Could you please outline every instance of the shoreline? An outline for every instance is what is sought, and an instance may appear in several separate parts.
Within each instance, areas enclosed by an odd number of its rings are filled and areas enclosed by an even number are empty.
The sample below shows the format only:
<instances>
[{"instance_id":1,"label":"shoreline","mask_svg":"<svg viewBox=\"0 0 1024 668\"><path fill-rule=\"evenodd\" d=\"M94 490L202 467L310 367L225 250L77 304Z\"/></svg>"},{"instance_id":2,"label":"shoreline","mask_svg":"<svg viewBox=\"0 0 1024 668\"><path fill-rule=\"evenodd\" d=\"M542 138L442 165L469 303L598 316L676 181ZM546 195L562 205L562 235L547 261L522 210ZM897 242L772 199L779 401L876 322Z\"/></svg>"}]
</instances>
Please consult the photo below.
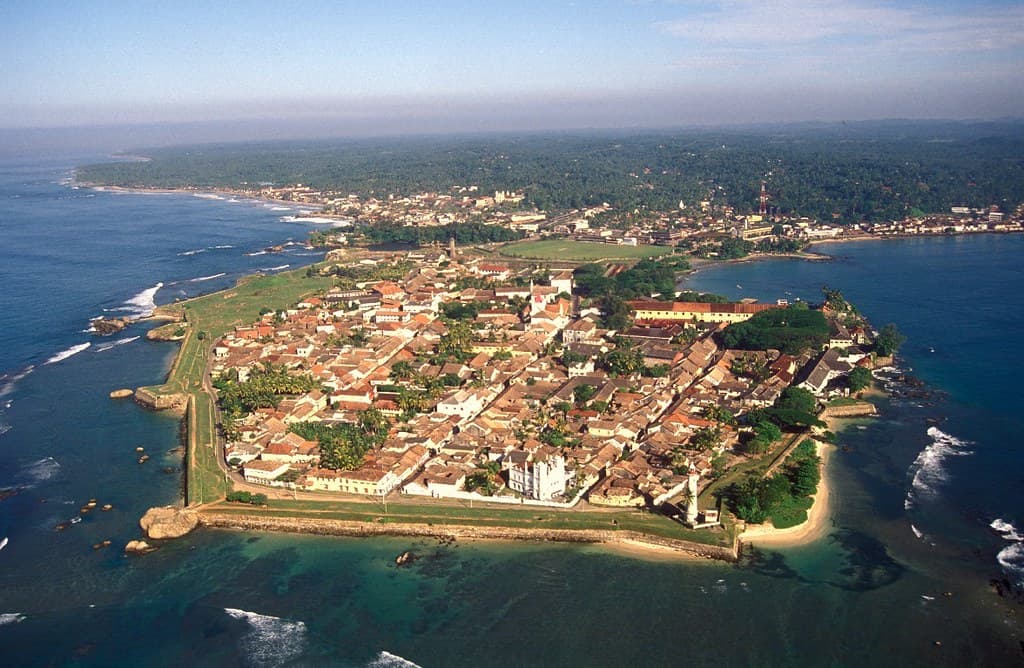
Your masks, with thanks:
<instances>
[{"instance_id":1,"label":"shoreline","mask_svg":"<svg viewBox=\"0 0 1024 668\"><path fill-rule=\"evenodd\" d=\"M830 512L832 505L828 463L836 446L815 440L820 459L821 478L816 491L812 498L811 508L807 511L808 519L796 526L778 529L768 523L747 528L736 538L741 545L749 544L762 547L795 547L813 542L827 535L831 526L831 516Z\"/></svg>"},{"instance_id":2,"label":"shoreline","mask_svg":"<svg viewBox=\"0 0 1024 668\"><path fill-rule=\"evenodd\" d=\"M80 182L73 178L70 184L71 187L88 189L100 192L110 192L120 194L153 195L170 195L189 196L227 202L229 198L240 198L238 203L284 206L294 210L290 212L275 212L285 215L294 215L298 217L313 217L327 219L336 222L351 219L320 211L319 205L287 200L278 200L227 188L162 188L137 186L133 187L109 185L89 182ZM318 208L312 211L304 211L314 207Z\"/></svg>"},{"instance_id":3,"label":"shoreline","mask_svg":"<svg viewBox=\"0 0 1024 668\"><path fill-rule=\"evenodd\" d=\"M221 513L208 509L199 511L199 524L205 528L216 529L366 538L386 536L491 541L557 542L587 544L629 556L670 561L714 560L735 563L739 557L739 543L735 541L732 547L709 545L678 539L665 538L630 530L538 529L532 528L451 524L376 523L322 518L284 517L260 514Z\"/></svg>"}]
</instances>

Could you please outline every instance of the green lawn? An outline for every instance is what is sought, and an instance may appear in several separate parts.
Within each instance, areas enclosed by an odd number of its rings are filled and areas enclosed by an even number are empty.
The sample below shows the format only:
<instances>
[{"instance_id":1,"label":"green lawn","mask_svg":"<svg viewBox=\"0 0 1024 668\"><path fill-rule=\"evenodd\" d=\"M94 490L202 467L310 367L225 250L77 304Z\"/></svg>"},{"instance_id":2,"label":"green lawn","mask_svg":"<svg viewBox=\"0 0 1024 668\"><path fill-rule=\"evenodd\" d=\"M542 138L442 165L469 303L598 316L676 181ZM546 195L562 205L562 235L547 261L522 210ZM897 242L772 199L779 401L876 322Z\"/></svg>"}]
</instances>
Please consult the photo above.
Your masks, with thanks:
<instances>
[{"instance_id":1,"label":"green lawn","mask_svg":"<svg viewBox=\"0 0 1024 668\"><path fill-rule=\"evenodd\" d=\"M594 261L603 260L626 260L660 256L672 253L672 248L645 245L637 246L625 246L592 242L585 242L562 239L531 241L511 243L501 247L498 251L503 255L513 257L546 260Z\"/></svg>"}]
</instances>

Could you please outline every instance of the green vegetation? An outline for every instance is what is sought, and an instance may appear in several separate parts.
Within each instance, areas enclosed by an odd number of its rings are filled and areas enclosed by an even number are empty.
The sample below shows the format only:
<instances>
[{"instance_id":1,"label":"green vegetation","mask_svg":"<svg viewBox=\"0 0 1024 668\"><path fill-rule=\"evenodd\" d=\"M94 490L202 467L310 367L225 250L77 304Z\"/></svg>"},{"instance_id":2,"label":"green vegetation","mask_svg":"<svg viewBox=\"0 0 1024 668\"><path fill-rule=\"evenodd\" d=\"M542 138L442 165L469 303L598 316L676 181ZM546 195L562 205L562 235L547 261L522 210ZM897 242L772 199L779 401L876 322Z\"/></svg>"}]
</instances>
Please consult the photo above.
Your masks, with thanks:
<instances>
[{"instance_id":1,"label":"green vegetation","mask_svg":"<svg viewBox=\"0 0 1024 668\"><path fill-rule=\"evenodd\" d=\"M820 478L820 461L813 441L808 439L800 443L786 460L781 470L767 478L753 475L741 482L732 484L726 493L733 510L738 517L752 523L762 523L770 518L775 528L786 528L807 521L807 511L812 505L811 495L815 494Z\"/></svg>"},{"instance_id":2,"label":"green vegetation","mask_svg":"<svg viewBox=\"0 0 1024 668\"><path fill-rule=\"evenodd\" d=\"M664 247L643 245L631 246L591 242L577 241L566 239L550 239L538 241L527 241L509 244L500 249L500 254L513 257L546 260L587 261L608 260L626 260L661 256L671 253L672 249Z\"/></svg>"},{"instance_id":3,"label":"green vegetation","mask_svg":"<svg viewBox=\"0 0 1024 668\"><path fill-rule=\"evenodd\" d=\"M235 418L254 411L259 408L272 408L277 406L282 396L302 394L320 387L318 382L307 374L298 375L292 374L282 367L276 367L268 363L261 367L255 368L244 383L222 377L213 383L218 391L218 397L221 409L226 415Z\"/></svg>"},{"instance_id":4,"label":"green vegetation","mask_svg":"<svg viewBox=\"0 0 1024 668\"><path fill-rule=\"evenodd\" d=\"M360 414L358 423L327 424L322 422L298 422L290 425L288 430L307 440L318 442L320 447L320 465L324 468L339 470L355 470L361 466L368 451L383 444L390 428L390 422L376 409L367 409Z\"/></svg>"},{"instance_id":5,"label":"green vegetation","mask_svg":"<svg viewBox=\"0 0 1024 668\"><path fill-rule=\"evenodd\" d=\"M816 416L817 408L817 401L811 391L795 386L790 386L783 391L772 407L765 409L755 409L750 411L747 416L750 423L755 425L765 419L770 420L783 429L799 429L823 424Z\"/></svg>"},{"instance_id":6,"label":"green vegetation","mask_svg":"<svg viewBox=\"0 0 1024 668\"><path fill-rule=\"evenodd\" d=\"M260 493L253 494L247 491L235 491L226 494L225 501L233 503L239 503L260 506L265 506L267 503L267 495Z\"/></svg>"},{"instance_id":7,"label":"green vegetation","mask_svg":"<svg viewBox=\"0 0 1024 668\"><path fill-rule=\"evenodd\" d=\"M848 382L851 392L859 392L869 387L873 380L871 372L866 367L856 366L848 373Z\"/></svg>"},{"instance_id":8,"label":"green vegetation","mask_svg":"<svg viewBox=\"0 0 1024 668\"><path fill-rule=\"evenodd\" d=\"M385 244L402 243L420 246L437 243L446 245L453 237L458 245L465 245L511 241L522 238L524 234L499 225L489 225L471 221L465 223L423 227L401 225L394 223L378 223L368 226L362 230L365 239L371 244Z\"/></svg>"},{"instance_id":9,"label":"green vegetation","mask_svg":"<svg viewBox=\"0 0 1024 668\"><path fill-rule=\"evenodd\" d=\"M808 349L819 349L828 341L829 327L822 312L795 305L786 308L770 309L756 314L748 320L730 325L721 333L721 341L728 348L747 350L757 350L778 349L785 353L796 354Z\"/></svg>"},{"instance_id":10,"label":"green vegetation","mask_svg":"<svg viewBox=\"0 0 1024 668\"><path fill-rule=\"evenodd\" d=\"M906 337L898 331L895 324L890 323L881 328L875 340L875 351L879 356L887 357L896 353L901 345L905 342Z\"/></svg>"},{"instance_id":11,"label":"green vegetation","mask_svg":"<svg viewBox=\"0 0 1024 668\"><path fill-rule=\"evenodd\" d=\"M658 260L645 258L633 266L612 276L607 275L608 271L603 264L584 264L574 270L573 275L576 287L575 292L583 297L613 297L623 300L660 294L668 298L674 297L677 274L689 268L689 262L684 257L671 257Z\"/></svg>"},{"instance_id":12,"label":"green vegetation","mask_svg":"<svg viewBox=\"0 0 1024 668\"><path fill-rule=\"evenodd\" d=\"M771 170L767 185L773 206L783 213L846 223L900 219L913 212L947 212L952 205L980 207L996 203L1010 211L1024 201L1024 127L1018 122L925 122L883 121L807 126L781 126L769 130L629 132L489 137L441 137L230 144L170 148L148 151L151 161L110 163L81 168L80 180L123 186L256 188L256 183L305 184L315 189L369 196L451 191L458 186L477 185L481 193L512 189L527 194L523 206L555 211L608 202L620 212L674 211L682 200L687 210L697 211L697 203L714 193L714 207L730 206L739 212L756 211L760 179Z\"/></svg>"}]
</instances>

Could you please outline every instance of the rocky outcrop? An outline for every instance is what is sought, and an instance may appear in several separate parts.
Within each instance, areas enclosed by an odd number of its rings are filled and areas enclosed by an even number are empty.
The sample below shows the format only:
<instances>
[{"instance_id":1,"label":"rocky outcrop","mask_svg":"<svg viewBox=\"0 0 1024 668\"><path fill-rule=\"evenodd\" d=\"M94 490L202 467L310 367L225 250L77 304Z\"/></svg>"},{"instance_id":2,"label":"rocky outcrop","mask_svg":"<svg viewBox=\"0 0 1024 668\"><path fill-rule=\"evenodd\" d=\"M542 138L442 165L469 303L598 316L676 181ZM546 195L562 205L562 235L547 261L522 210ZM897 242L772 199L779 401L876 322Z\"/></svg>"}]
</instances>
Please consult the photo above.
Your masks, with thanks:
<instances>
[{"instance_id":1,"label":"rocky outcrop","mask_svg":"<svg viewBox=\"0 0 1024 668\"><path fill-rule=\"evenodd\" d=\"M154 410L171 410L183 412L188 402L188 397L186 394L172 393L157 393L148 388L138 388L135 392L135 400L145 407Z\"/></svg>"},{"instance_id":2,"label":"rocky outcrop","mask_svg":"<svg viewBox=\"0 0 1024 668\"><path fill-rule=\"evenodd\" d=\"M114 318L108 319L101 316L90 321L95 334L104 336L119 332L127 327L132 321L128 318Z\"/></svg>"},{"instance_id":3,"label":"rocky outcrop","mask_svg":"<svg viewBox=\"0 0 1024 668\"><path fill-rule=\"evenodd\" d=\"M189 510L169 506L150 508L140 520L140 525L148 538L157 540L178 538L191 532L198 525L199 520L196 512Z\"/></svg>"},{"instance_id":4,"label":"rocky outcrop","mask_svg":"<svg viewBox=\"0 0 1024 668\"><path fill-rule=\"evenodd\" d=\"M143 554L156 549L143 540L133 540L128 542L124 550L128 554Z\"/></svg>"},{"instance_id":5,"label":"rocky outcrop","mask_svg":"<svg viewBox=\"0 0 1024 668\"><path fill-rule=\"evenodd\" d=\"M169 324L154 328L148 331L146 335L147 339L153 341L179 341L185 338L186 327L177 321Z\"/></svg>"},{"instance_id":6,"label":"rocky outcrop","mask_svg":"<svg viewBox=\"0 0 1024 668\"><path fill-rule=\"evenodd\" d=\"M133 390L127 388L123 389L118 389L110 392L109 394L110 398L115 399L125 398L130 397L134 394Z\"/></svg>"}]
</instances>

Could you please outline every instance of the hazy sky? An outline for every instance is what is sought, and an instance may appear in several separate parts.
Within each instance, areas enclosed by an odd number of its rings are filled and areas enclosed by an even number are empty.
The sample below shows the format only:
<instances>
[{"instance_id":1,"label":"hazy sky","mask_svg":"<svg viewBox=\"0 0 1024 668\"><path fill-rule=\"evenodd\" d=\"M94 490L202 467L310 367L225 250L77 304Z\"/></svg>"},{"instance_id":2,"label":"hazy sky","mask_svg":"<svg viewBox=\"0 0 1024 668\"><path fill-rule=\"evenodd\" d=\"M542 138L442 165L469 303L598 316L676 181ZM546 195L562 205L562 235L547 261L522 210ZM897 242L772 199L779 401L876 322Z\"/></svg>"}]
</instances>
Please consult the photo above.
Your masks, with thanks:
<instances>
[{"instance_id":1,"label":"hazy sky","mask_svg":"<svg viewBox=\"0 0 1024 668\"><path fill-rule=\"evenodd\" d=\"M1004 0L899 2L892 0L762 0L652 1L394 2L216 2L160 1L48 2L5 2L0 8L0 127L33 127L238 119L253 122L284 118L382 130L499 129L673 125L701 123L888 118L986 118L1021 115L1024 104L1024 2Z\"/></svg>"}]
</instances>

